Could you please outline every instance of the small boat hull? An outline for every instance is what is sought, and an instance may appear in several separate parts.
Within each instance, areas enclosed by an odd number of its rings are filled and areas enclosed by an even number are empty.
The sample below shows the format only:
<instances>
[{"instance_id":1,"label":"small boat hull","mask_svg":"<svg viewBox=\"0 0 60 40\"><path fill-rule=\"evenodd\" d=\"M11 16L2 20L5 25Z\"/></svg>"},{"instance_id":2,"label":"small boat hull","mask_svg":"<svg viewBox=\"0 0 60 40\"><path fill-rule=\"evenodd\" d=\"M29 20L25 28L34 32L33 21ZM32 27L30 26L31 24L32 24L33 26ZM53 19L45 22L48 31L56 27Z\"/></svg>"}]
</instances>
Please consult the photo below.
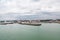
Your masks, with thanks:
<instances>
[{"instance_id":1,"label":"small boat hull","mask_svg":"<svg viewBox=\"0 0 60 40\"><path fill-rule=\"evenodd\" d=\"M41 26L41 24L28 24L22 23L22 25L28 25L37 26Z\"/></svg>"},{"instance_id":2,"label":"small boat hull","mask_svg":"<svg viewBox=\"0 0 60 40\"><path fill-rule=\"evenodd\" d=\"M8 24L2 23L0 23L0 25L6 25Z\"/></svg>"},{"instance_id":3,"label":"small boat hull","mask_svg":"<svg viewBox=\"0 0 60 40\"><path fill-rule=\"evenodd\" d=\"M26 24L28 25L39 26L42 24Z\"/></svg>"}]
</instances>

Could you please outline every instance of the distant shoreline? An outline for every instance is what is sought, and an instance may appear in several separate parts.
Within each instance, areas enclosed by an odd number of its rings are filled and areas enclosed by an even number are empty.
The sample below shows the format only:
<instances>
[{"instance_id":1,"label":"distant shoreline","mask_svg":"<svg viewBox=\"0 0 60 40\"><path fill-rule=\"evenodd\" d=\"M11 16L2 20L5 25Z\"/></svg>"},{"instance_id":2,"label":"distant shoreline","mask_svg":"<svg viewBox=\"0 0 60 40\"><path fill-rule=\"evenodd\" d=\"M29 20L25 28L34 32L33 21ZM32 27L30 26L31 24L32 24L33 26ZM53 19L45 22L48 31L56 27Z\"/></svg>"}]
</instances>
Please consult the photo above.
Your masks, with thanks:
<instances>
[{"instance_id":1,"label":"distant shoreline","mask_svg":"<svg viewBox=\"0 0 60 40\"><path fill-rule=\"evenodd\" d=\"M50 20L10 20L0 21L0 25L12 24L16 23L19 24L34 24L45 23L59 23L60 25L60 19L56 20L52 20L48 19Z\"/></svg>"}]
</instances>

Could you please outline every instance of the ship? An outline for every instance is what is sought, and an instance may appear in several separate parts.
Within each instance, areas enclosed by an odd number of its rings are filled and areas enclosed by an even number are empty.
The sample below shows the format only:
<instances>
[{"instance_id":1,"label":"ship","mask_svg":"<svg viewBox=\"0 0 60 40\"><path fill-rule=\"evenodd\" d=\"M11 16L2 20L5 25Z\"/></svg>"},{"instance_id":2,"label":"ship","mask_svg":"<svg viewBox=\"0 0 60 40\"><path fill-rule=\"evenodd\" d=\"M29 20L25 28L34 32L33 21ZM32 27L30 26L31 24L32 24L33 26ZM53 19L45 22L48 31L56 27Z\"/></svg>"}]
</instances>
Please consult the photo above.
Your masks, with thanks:
<instances>
[{"instance_id":1,"label":"ship","mask_svg":"<svg viewBox=\"0 0 60 40\"><path fill-rule=\"evenodd\" d=\"M27 25L37 26L41 26L41 23L32 23L26 22L22 22L18 24Z\"/></svg>"},{"instance_id":2,"label":"ship","mask_svg":"<svg viewBox=\"0 0 60 40\"><path fill-rule=\"evenodd\" d=\"M2 25L13 24L12 22L8 21L0 21L0 25Z\"/></svg>"},{"instance_id":3,"label":"ship","mask_svg":"<svg viewBox=\"0 0 60 40\"><path fill-rule=\"evenodd\" d=\"M22 25L28 25L37 26L41 26L41 24L27 24L23 23L25 24L22 23Z\"/></svg>"},{"instance_id":4,"label":"ship","mask_svg":"<svg viewBox=\"0 0 60 40\"><path fill-rule=\"evenodd\" d=\"M2 23L0 23L0 25L6 25L8 24Z\"/></svg>"}]
</instances>

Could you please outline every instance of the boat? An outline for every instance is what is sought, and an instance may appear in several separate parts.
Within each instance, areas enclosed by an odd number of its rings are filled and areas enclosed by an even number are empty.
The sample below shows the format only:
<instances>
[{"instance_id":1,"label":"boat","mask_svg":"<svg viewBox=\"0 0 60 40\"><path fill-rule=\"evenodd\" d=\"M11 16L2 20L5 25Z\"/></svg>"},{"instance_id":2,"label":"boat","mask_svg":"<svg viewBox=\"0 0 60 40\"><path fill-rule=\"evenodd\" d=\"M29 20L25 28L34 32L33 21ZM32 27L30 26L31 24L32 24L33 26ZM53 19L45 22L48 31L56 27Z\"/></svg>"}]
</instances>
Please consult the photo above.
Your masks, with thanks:
<instances>
[{"instance_id":1,"label":"boat","mask_svg":"<svg viewBox=\"0 0 60 40\"><path fill-rule=\"evenodd\" d=\"M9 21L0 21L0 25L2 25L13 24L13 22Z\"/></svg>"},{"instance_id":2,"label":"boat","mask_svg":"<svg viewBox=\"0 0 60 40\"><path fill-rule=\"evenodd\" d=\"M27 25L37 26L41 26L41 24L24 24Z\"/></svg>"},{"instance_id":3,"label":"boat","mask_svg":"<svg viewBox=\"0 0 60 40\"><path fill-rule=\"evenodd\" d=\"M6 25L8 24L2 23L0 23L0 25Z\"/></svg>"},{"instance_id":4,"label":"boat","mask_svg":"<svg viewBox=\"0 0 60 40\"><path fill-rule=\"evenodd\" d=\"M4 24L14 24L11 22L4 22Z\"/></svg>"},{"instance_id":5,"label":"boat","mask_svg":"<svg viewBox=\"0 0 60 40\"><path fill-rule=\"evenodd\" d=\"M20 23L18 24L27 25L37 26L41 26L41 23Z\"/></svg>"},{"instance_id":6,"label":"boat","mask_svg":"<svg viewBox=\"0 0 60 40\"><path fill-rule=\"evenodd\" d=\"M12 23L7 23L9 22L5 23L6 24L14 24Z\"/></svg>"}]
</instances>

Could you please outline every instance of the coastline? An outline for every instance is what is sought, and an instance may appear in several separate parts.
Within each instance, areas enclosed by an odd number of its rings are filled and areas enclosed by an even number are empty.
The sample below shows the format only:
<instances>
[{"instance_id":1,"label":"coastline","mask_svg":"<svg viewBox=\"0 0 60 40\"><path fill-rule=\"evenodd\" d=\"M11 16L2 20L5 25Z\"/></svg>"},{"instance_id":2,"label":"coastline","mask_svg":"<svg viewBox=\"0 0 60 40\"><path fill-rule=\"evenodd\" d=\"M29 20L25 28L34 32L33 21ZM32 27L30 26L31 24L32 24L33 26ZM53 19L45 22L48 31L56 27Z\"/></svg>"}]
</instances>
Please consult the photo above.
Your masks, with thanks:
<instances>
[{"instance_id":1,"label":"coastline","mask_svg":"<svg viewBox=\"0 0 60 40\"><path fill-rule=\"evenodd\" d=\"M60 24L60 20L7 20L3 21L0 21L0 25L14 24L17 23L18 24L29 25L41 25L43 23L56 23Z\"/></svg>"}]
</instances>

